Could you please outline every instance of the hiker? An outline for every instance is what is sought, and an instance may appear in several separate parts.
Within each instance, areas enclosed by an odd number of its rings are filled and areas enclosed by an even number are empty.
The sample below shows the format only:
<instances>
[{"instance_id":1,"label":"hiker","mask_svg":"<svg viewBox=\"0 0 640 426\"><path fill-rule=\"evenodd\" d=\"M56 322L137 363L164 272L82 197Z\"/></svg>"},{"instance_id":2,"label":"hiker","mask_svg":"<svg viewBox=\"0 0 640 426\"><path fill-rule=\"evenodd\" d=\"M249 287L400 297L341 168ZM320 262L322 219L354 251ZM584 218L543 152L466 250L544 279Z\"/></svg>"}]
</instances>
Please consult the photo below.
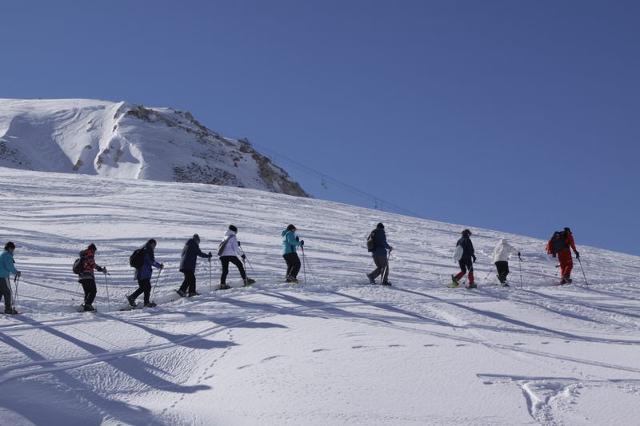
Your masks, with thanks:
<instances>
[{"instance_id":1,"label":"hiker","mask_svg":"<svg viewBox=\"0 0 640 426\"><path fill-rule=\"evenodd\" d=\"M452 287L456 287L459 286L459 280L468 272L468 283L466 288L470 289L477 288L474 282L473 265L476 261L476 257L474 252L474 248L470 237L472 234L469 229L466 229L461 232L462 236L457 242L456 247L456 252L454 259L458 261L461 270L456 276L452 275Z\"/></svg>"},{"instance_id":2,"label":"hiker","mask_svg":"<svg viewBox=\"0 0 640 426\"><path fill-rule=\"evenodd\" d=\"M238 230L236 226L230 225L223 240L219 245L218 254L222 267L219 289L221 290L230 289L231 287L226 284L226 280L229 270L229 263L233 263L237 267L245 286L255 283L255 280L247 277L243 264L246 260L246 256L244 252L241 248L241 244L237 239L237 234ZM242 263L238 258L239 256L242 260Z\"/></svg>"},{"instance_id":3,"label":"hiker","mask_svg":"<svg viewBox=\"0 0 640 426\"><path fill-rule=\"evenodd\" d=\"M507 242L507 240L503 238L497 244L493 251L493 260L497 270L497 277L502 286L508 287L507 278L509 272L508 260L512 254L516 254L521 261L521 253Z\"/></svg>"},{"instance_id":4,"label":"hiker","mask_svg":"<svg viewBox=\"0 0 640 426\"><path fill-rule=\"evenodd\" d=\"M13 242L7 242L4 247L4 251L0 256L0 298L4 297L5 310L4 311L5 314L14 315L19 313L13 307L12 291L10 279L10 275L14 274L16 278L21 276L21 272L16 269L14 264L15 262L13 256L16 247Z\"/></svg>"},{"instance_id":5,"label":"hiker","mask_svg":"<svg viewBox=\"0 0 640 426\"><path fill-rule=\"evenodd\" d=\"M82 286L84 293L84 304L81 306L84 311L95 311L95 309L92 305L95 299L97 292L96 281L95 283L94 269L107 275L107 268L97 265L94 258L97 250L95 244L91 243L86 249L80 252L81 266L80 272L78 280Z\"/></svg>"},{"instance_id":6,"label":"hiker","mask_svg":"<svg viewBox=\"0 0 640 426\"><path fill-rule=\"evenodd\" d=\"M164 265L156 261L154 253L157 243L155 239L151 239L140 249L136 250L132 256L139 256L140 259L135 261L141 263L140 267L136 267L135 274L135 278L138 282L138 289L134 291L131 295L125 297L131 307L137 307L136 300L139 295L144 294L143 303L143 307L155 307L156 303L150 301L151 287L151 279L153 272L152 268L163 269Z\"/></svg>"},{"instance_id":7,"label":"hiker","mask_svg":"<svg viewBox=\"0 0 640 426\"><path fill-rule=\"evenodd\" d=\"M296 233L296 227L291 224L280 234L282 235L283 257L285 259L287 267L286 280L287 283L298 283L297 276L301 267L301 263L298 255L297 254L297 247L303 248L304 244L304 240L300 240Z\"/></svg>"},{"instance_id":8,"label":"hiker","mask_svg":"<svg viewBox=\"0 0 640 426\"><path fill-rule=\"evenodd\" d=\"M390 254L393 249L387 242L384 225L382 223L378 223L375 229L371 232L367 241L367 248L372 254L376 269L367 275L370 284L376 284L375 279L382 274L382 285L392 285L388 280L389 274L389 266L387 250Z\"/></svg>"},{"instance_id":9,"label":"hiker","mask_svg":"<svg viewBox=\"0 0 640 426\"><path fill-rule=\"evenodd\" d=\"M182 285L176 292L182 297L188 296L189 297L200 295L196 291L196 278L195 273L197 257L212 259L211 251L207 255L201 251L199 246L200 238L198 234L194 234L192 238L187 241L182 252L180 266L180 270L184 275L184 279Z\"/></svg>"},{"instance_id":10,"label":"hiker","mask_svg":"<svg viewBox=\"0 0 640 426\"><path fill-rule=\"evenodd\" d=\"M570 228L565 227L563 231L556 231L552 237L548 242L546 248L548 254L558 258L560 265L560 273L561 279L560 284L568 284L572 282L571 275L573 267L573 262L571 252L572 249L577 259L579 259L580 255L576 248L574 239Z\"/></svg>"}]
</instances>

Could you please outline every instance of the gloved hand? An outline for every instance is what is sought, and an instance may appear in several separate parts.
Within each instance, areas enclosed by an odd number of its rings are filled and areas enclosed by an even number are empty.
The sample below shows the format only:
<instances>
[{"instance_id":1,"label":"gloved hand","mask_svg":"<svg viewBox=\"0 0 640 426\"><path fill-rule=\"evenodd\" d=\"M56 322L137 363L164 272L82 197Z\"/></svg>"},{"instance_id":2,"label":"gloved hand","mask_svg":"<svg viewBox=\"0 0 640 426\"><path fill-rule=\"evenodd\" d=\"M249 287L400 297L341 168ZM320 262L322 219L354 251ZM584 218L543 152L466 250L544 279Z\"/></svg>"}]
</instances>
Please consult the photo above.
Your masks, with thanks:
<instances>
[{"instance_id":1,"label":"gloved hand","mask_svg":"<svg viewBox=\"0 0 640 426\"><path fill-rule=\"evenodd\" d=\"M102 271L101 272L106 275L108 272L107 273L107 269L106 267L102 267Z\"/></svg>"},{"instance_id":2,"label":"gloved hand","mask_svg":"<svg viewBox=\"0 0 640 426\"><path fill-rule=\"evenodd\" d=\"M296 236L296 241L299 241L299 236Z\"/></svg>"},{"instance_id":3,"label":"gloved hand","mask_svg":"<svg viewBox=\"0 0 640 426\"><path fill-rule=\"evenodd\" d=\"M474 263L475 263L477 259L475 255L472 256L473 262Z\"/></svg>"},{"instance_id":4,"label":"gloved hand","mask_svg":"<svg viewBox=\"0 0 640 426\"><path fill-rule=\"evenodd\" d=\"M391 245L389 248L389 252L390 252L394 249L393 248Z\"/></svg>"},{"instance_id":5,"label":"gloved hand","mask_svg":"<svg viewBox=\"0 0 640 426\"><path fill-rule=\"evenodd\" d=\"M577 259L580 259L580 254L577 250L575 253Z\"/></svg>"},{"instance_id":6,"label":"gloved hand","mask_svg":"<svg viewBox=\"0 0 640 426\"><path fill-rule=\"evenodd\" d=\"M17 271L15 275L17 278L21 277L21 272L19 271Z\"/></svg>"},{"instance_id":7,"label":"gloved hand","mask_svg":"<svg viewBox=\"0 0 640 426\"><path fill-rule=\"evenodd\" d=\"M518 251L517 255L520 259L521 255L521 252Z\"/></svg>"},{"instance_id":8,"label":"gloved hand","mask_svg":"<svg viewBox=\"0 0 640 426\"><path fill-rule=\"evenodd\" d=\"M207 256L208 256L209 260L210 259L212 258L212 254L210 251Z\"/></svg>"},{"instance_id":9,"label":"gloved hand","mask_svg":"<svg viewBox=\"0 0 640 426\"><path fill-rule=\"evenodd\" d=\"M304 245L304 240L300 240L300 246L303 247Z\"/></svg>"},{"instance_id":10,"label":"gloved hand","mask_svg":"<svg viewBox=\"0 0 640 426\"><path fill-rule=\"evenodd\" d=\"M159 266L159 269L163 269L164 267L165 266L161 263Z\"/></svg>"},{"instance_id":11,"label":"gloved hand","mask_svg":"<svg viewBox=\"0 0 640 426\"><path fill-rule=\"evenodd\" d=\"M241 257L244 262L246 259L246 255L244 254L242 254Z\"/></svg>"}]
</instances>

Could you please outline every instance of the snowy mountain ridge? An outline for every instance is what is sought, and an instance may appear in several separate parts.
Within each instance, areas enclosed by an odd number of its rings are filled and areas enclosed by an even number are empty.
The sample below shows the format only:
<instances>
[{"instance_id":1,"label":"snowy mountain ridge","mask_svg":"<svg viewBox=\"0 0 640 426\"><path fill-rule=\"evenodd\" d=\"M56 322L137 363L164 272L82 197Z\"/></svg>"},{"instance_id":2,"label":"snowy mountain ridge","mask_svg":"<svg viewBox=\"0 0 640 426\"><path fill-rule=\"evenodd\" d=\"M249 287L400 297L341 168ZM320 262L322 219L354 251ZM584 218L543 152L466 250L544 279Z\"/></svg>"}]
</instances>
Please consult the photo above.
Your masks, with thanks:
<instances>
[{"instance_id":1,"label":"snowy mountain ridge","mask_svg":"<svg viewBox=\"0 0 640 426\"><path fill-rule=\"evenodd\" d=\"M38 171L85 174L116 178L203 183L251 188L298 196L309 196L286 172L255 150L247 140L236 140L224 137L200 124L190 113L167 108L152 108L120 102L76 99L48 100L30 100L0 99L0 166Z\"/></svg>"}]
</instances>

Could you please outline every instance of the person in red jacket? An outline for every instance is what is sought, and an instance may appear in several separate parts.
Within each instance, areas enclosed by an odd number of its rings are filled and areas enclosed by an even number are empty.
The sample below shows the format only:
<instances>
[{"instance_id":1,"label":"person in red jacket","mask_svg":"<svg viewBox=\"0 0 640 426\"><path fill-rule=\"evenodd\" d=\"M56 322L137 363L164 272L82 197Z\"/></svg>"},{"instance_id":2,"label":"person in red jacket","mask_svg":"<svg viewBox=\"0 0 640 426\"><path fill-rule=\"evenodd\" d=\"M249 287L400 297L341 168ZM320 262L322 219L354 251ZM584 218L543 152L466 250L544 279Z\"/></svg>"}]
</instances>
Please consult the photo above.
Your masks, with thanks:
<instances>
[{"instance_id":1,"label":"person in red jacket","mask_svg":"<svg viewBox=\"0 0 640 426\"><path fill-rule=\"evenodd\" d=\"M560 284L567 284L572 282L571 275L573 267L573 262L571 253L571 249L579 260L580 255L576 248L574 239L570 228L566 227L563 232L555 232L552 238L547 245L547 253L552 255L553 257L557 257L560 263L560 270L561 280Z\"/></svg>"}]
</instances>

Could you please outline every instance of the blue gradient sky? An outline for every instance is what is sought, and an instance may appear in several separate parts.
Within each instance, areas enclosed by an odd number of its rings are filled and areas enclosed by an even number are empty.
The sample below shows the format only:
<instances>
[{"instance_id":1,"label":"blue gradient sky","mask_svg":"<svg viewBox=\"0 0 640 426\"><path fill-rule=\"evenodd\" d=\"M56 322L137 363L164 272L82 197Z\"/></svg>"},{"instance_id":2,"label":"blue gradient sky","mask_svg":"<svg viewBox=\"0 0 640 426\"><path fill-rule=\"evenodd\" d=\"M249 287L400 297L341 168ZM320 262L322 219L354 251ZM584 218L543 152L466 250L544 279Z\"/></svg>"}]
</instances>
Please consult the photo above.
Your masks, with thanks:
<instances>
[{"instance_id":1,"label":"blue gradient sky","mask_svg":"<svg viewBox=\"0 0 640 426\"><path fill-rule=\"evenodd\" d=\"M277 1L121 1L96 2L28 1L0 2L0 97L31 98L99 98L190 110L205 125L231 137L247 137L259 147L266 147L428 218L547 238L556 227L572 226L578 243L640 254L639 192L640 116L640 2L632 1ZM373 202L330 182L327 189L320 187L320 179L283 159L279 162L318 197L373 206Z\"/></svg>"}]
</instances>

